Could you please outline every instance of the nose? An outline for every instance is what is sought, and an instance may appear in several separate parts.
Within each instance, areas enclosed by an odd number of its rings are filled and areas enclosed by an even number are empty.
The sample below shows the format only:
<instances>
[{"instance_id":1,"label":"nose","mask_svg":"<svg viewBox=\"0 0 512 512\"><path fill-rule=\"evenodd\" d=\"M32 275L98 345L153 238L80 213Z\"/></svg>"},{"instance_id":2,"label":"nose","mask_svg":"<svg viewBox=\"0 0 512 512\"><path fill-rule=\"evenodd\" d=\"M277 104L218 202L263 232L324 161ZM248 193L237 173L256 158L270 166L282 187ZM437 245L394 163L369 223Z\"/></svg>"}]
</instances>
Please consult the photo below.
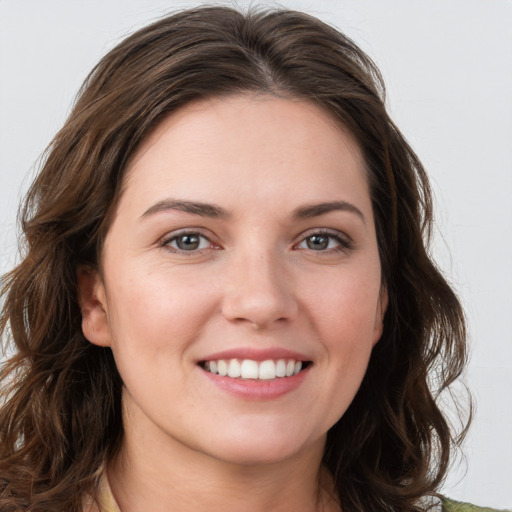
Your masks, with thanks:
<instances>
[{"instance_id":1,"label":"nose","mask_svg":"<svg viewBox=\"0 0 512 512\"><path fill-rule=\"evenodd\" d=\"M285 270L280 258L270 252L259 251L248 255L247 253L236 256L230 265L222 303L222 312L225 318L231 322L248 325L258 330L275 328L293 321L298 313L298 304L293 288L293 280Z\"/></svg>"}]
</instances>

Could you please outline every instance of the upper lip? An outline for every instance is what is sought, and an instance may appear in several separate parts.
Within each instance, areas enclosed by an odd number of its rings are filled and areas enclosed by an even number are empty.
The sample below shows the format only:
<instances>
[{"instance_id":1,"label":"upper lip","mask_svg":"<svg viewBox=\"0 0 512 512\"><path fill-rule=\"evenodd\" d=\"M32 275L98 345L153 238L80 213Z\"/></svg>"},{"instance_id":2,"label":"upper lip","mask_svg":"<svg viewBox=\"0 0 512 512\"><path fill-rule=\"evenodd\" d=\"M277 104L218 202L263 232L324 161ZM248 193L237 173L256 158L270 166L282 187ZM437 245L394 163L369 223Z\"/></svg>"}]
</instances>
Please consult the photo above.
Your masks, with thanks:
<instances>
[{"instance_id":1,"label":"upper lip","mask_svg":"<svg viewBox=\"0 0 512 512\"><path fill-rule=\"evenodd\" d=\"M247 359L258 361L285 359L299 361L308 361L312 359L304 354L284 348L265 348L239 347L241 348L228 349L210 354L200 360L203 361L210 361L236 359L242 360Z\"/></svg>"}]
</instances>

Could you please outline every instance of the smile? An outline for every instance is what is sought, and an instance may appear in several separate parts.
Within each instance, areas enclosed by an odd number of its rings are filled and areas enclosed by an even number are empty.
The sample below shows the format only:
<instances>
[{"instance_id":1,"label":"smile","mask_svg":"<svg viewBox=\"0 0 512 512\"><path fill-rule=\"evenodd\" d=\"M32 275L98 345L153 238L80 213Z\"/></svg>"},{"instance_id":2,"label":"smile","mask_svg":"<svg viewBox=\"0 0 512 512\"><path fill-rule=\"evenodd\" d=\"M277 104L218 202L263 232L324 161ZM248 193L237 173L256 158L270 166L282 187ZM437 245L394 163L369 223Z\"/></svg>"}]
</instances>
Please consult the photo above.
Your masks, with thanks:
<instances>
[{"instance_id":1,"label":"smile","mask_svg":"<svg viewBox=\"0 0 512 512\"><path fill-rule=\"evenodd\" d=\"M269 359L262 361L258 361L250 359L220 359L216 360L205 361L201 363L202 368L211 373L224 377L228 377L236 379L246 379L269 380L280 378L292 377L296 375L309 365L309 361L302 361L291 359L279 359L275 360Z\"/></svg>"}]
</instances>

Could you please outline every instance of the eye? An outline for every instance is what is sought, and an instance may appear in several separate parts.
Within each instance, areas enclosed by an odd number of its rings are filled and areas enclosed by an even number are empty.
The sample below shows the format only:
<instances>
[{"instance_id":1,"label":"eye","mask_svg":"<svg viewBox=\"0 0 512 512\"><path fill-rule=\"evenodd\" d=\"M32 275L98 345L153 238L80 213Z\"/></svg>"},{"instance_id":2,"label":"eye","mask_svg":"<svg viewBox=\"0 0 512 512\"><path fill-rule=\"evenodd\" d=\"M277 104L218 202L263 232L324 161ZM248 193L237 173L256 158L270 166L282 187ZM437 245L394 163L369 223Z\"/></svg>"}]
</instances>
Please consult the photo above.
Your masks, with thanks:
<instances>
[{"instance_id":1,"label":"eye","mask_svg":"<svg viewBox=\"0 0 512 512\"><path fill-rule=\"evenodd\" d=\"M163 243L164 246L173 249L178 252L189 252L198 251L212 247L212 243L209 239L197 232L182 232L169 238Z\"/></svg>"},{"instance_id":2,"label":"eye","mask_svg":"<svg viewBox=\"0 0 512 512\"><path fill-rule=\"evenodd\" d=\"M351 246L350 242L344 239L341 235L328 232L316 232L309 235L300 242L296 247L299 249L306 249L319 252L324 251L340 251L349 249Z\"/></svg>"}]
</instances>

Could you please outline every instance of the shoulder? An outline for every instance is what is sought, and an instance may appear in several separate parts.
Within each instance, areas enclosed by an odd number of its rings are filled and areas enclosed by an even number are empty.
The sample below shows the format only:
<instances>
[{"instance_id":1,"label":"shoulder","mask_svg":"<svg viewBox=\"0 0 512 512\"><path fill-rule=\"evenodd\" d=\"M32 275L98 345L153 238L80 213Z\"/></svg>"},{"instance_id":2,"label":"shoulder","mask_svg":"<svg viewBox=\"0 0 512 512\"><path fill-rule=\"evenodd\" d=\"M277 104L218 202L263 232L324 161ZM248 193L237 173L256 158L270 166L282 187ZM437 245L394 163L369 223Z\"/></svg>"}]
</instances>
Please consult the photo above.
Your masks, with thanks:
<instances>
[{"instance_id":1,"label":"shoulder","mask_svg":"<svg viewBox=\"0 0 512 512\"><path fill-rule=\"evenodd\" d=\"M443 498L442 503L443 505L442 510L445 512L499 512L498 510L486 507L480 507L476 506L466 503L459 502ZM512 512L505 510L501 512Z\"/></svg>"}]
</instances>

